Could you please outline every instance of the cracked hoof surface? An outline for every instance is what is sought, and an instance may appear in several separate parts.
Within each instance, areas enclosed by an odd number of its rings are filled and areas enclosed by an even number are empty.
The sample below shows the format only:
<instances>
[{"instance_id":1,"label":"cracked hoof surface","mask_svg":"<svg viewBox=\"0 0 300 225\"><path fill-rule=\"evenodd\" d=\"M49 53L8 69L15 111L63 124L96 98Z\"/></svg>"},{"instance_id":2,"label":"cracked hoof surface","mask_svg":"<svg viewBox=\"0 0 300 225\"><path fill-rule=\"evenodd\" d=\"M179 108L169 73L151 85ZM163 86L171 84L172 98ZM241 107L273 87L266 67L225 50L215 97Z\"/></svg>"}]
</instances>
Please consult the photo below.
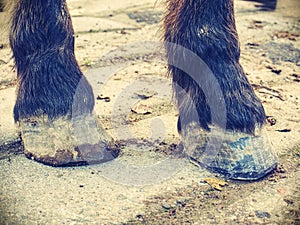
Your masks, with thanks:
<instances>
[{"instance_id":1,"label":"cracked hoof surface","mask_svg":"<svg viewBox=\"0 0 300 225\"><path fill-rule=\"evenodd\" d=\"M50 120L46 117L33 117L26 119L20 121L20 129L26 157L47 165L56 166L72 166L87 165L106 162L112 160L118 156L119 151L111 138L107 135L105 131L96 121L94 115L86 115L69 119L63 117L54 120Z\"/></svg>"},{"instance_id":2,"label":"cracked hoof surface","mask_svg":"<svg viewBox=\"0 0 300 225\"><path fill-rule=\"evenodd\" d=\"M246 180L256 180L265 176L277 167L278 159L269 141L267 134L264 129L257 129L254 135L247 134L241 132L225 131L219 128L212 127L210 132L202 129L198 126L194 124L190 124L182 133L182 141L186 152L188 156L202 166L210 170L224 175L231 179Z\"/></svg>"}]
</instances>

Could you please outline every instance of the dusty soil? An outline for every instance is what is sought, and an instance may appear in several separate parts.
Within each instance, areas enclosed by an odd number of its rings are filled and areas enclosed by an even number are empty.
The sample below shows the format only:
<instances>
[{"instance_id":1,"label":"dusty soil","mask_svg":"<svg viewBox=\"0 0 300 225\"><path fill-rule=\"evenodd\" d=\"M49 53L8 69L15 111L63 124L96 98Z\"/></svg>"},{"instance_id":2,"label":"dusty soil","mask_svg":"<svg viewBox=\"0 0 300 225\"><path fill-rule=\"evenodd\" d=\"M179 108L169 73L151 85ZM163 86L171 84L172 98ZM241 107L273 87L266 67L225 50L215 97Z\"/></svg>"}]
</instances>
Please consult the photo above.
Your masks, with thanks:
<instances>
[{"instance_id":1,"label":"dusty soil","mask_svg":"<svg viewBox=\"0 0 300 225\"><path fill-rule=\"evenodd\" d=\"M241 62L253 87L264 105L269 122L266 128L280 161L278 169L263 180L255 182L242 182L226 180L223 184L224 178L206 171L186 159L178 160L170 157L180 140L176 131L177 113L172 103L171 86L170 81L166 76L166 63L162 56L160 39L161 33L160 29L164 6L160 1L150 0L137 1L129 0L118 1L70 0L69 6L76 35L76 56L82 69L92 84L97 98L95 110L104 128L119 141L122 150L120 158L114 162L103 165L72 168L51 168L26 159L22 153L20 143L16 142L8 147L0 149L0 224L300 224L300 192L299 188L300 162L300 133L299 122L300 74L299 70L300 62L300 6L297 0L278 1L277 11L262 11L257 2L235 1L236 20L241 44ZM15 89L16 81L11 54L8 46L4 12L0 14L1 27L0 48L0 92ZM12 114L1 114L1 117L11 118ZM206 179L215 178L214 182Z\"/></svg>"}]
</instances>

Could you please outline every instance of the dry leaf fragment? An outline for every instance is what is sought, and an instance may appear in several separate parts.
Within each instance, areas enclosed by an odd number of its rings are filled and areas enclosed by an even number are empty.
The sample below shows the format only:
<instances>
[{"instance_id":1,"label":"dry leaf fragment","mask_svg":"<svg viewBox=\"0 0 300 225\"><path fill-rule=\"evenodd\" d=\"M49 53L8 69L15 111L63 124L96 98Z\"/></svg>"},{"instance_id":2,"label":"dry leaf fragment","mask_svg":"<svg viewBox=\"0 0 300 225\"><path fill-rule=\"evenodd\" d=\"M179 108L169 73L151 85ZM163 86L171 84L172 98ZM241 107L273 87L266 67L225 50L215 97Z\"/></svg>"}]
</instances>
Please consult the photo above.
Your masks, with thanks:
<instances>
[{"instance_id":1,"label":"dry leaf fragment","mask_svg":"<svg viewBox=\"0 0 300 225\"><path fill-rule=\"evenodd\" d=\"M203 180L207 183L213 188L219 191L222 191L222 187L223 187L227 185L228 185L228 183L222 180L215 178L204 178Z\"/></svg>"},{"instance_id":2,"label":"dry leaf fragment","mask_svg":"<svg viewBox=\"0 0 300 225\"><path fill-rule=\"evenodd\" d=\"M133 112L137 114L146 115L146 114L150 114L152 113L152 109L147 105L140 101L134 105L131 110Z\"/></svg>"}]
</instances>

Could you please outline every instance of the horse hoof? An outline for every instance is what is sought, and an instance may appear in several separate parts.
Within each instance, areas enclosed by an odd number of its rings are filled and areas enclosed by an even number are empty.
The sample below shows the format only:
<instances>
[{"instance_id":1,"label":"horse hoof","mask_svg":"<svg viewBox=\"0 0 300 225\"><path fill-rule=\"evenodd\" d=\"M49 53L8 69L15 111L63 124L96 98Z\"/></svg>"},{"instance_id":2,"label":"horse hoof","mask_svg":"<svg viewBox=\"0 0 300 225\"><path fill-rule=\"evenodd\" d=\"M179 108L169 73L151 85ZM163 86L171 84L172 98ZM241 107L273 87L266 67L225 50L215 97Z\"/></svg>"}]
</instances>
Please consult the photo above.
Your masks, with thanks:
<instances>
[{"instance_id":1,"label":"horse hoof","mask_svg":"<svg viewBox=\"0 0 300 225\"><path fill-rule=\"evenodd\" d=\"M222 174L231 179L244 180L256 180L265 176L277 167L278 162L278 158L271 145L265 129L257 129L254 135L251 135L246 133L230 131L226 131L212 126L210 131L204 130L194 124L190 124L181 132L183 145L186 153L190 159L196 162L200 165L214 172Z\"/></svg>"},{"instance_id":2,"label":"horse hoof","mask_svg":"<svg viewBox=\"0 0 300 225\"><path fill-rule=\"evenodd\" d=\"M29 158L47 165L56 166L72 166L87 165L106 162L112 160L118 156L119 152L113 140L109 137L105 131L96 121L94 115L85 115L70 119L63 117L52 120L50 120L46 117L33 117L19 121L25 156Z\"/></svg>"}]
</instances>

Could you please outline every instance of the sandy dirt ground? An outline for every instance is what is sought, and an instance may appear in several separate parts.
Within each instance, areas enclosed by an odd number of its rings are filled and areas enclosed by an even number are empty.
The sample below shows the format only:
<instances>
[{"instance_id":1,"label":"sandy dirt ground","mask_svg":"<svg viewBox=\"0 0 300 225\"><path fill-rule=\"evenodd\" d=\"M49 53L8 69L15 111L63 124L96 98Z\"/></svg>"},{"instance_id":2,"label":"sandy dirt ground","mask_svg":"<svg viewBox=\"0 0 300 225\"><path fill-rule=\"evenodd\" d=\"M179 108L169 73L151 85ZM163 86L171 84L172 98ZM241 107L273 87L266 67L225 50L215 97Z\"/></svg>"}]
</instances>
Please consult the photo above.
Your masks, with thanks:
<instances>
[{"instance_id":1,"label":"sandy dirt ground","mask_svg":"<svg viewBox=\"0 0 300 225\"><path fill-rule=\"evenodd\" d=\"M68 168L54 168L37 163L24 157L17 133L13 123L12 110L15 96L16 78L12 56L8 46L6 21L8 16L0 12L0 118L0 224L258 224L300 224L300 180L300 115L299 111L300 83L300 4L299 0L279 0L277 11L262 11L258 3L236 0L235 5L237 28L240 35L241 49L241 62L254 89L264 105L268 118L267 131L275 150L279 157L279 165L276 171L260 181L254 182L244 182L228 180L205 170L187 159L172 157L172 154L180 140L176 130L177 112L172 101L171 83L166 74L166 63L161 42L161 20L164 10L164 2L153 0L110 0L68 0L76 35L76 56L81 67L94 89L96 101L95 111L104 128L118 141L121 147L121 154L119 158L106 164Z\"/></svg>"}]
</instances>

